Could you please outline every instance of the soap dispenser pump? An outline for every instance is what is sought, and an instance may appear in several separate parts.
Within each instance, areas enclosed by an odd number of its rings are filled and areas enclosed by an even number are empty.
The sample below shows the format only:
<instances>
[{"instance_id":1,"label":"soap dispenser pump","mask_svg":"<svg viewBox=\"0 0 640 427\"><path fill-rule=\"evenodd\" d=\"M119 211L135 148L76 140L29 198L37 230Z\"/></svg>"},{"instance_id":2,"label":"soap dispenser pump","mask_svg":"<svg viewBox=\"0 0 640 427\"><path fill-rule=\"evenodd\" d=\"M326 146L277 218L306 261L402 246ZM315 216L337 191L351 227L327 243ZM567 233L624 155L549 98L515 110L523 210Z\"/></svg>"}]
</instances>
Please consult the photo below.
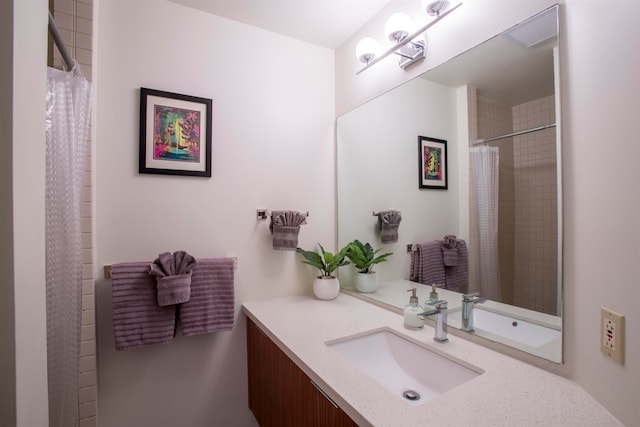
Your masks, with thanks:
<instances>
[{"instance_id":1,"label":"soap dispenser pump","mask_svg":"<svg viewBox=\"0 0 640 427\"><path fill-rule=\"evenodd\" d=\"M404 327L410 329L420 329L424 327L424 320L419 317L418 318L418 314L422 314L424 310L418 303L418 298L416 294L416 287L406 291L413 293L410 297L409 302L404 308Z\"/></svg>"},{"instance_id":2,"label":"soap dispenser pump","mask_svg":"<svg viewBox=\"0 0 640 427\"><path fill-rule=\"evenodd\" d=\"M432 284L432 289L430 293L429 301L435 301L439 299L438 296L438 294L436 290L436 285L434 284Z\"/></svg>"}]
</instances>

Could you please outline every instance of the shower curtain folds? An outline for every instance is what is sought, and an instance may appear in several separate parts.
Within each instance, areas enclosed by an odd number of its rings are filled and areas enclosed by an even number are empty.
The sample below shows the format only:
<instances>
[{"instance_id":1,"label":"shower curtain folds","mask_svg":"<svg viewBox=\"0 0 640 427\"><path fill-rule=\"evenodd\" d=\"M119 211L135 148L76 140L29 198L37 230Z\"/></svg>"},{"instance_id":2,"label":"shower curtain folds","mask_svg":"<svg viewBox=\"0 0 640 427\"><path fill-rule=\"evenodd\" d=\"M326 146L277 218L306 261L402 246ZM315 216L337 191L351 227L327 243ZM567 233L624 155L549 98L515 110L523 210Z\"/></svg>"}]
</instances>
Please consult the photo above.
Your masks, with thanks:
<instances>
[{"instance_id":1,"label":"shower curtain folds","mask_svg":"<svg viewBox=\"0 0 640 427\"><path fill-rule=\"evenodd\" d=\"M46 117L46 164L45 217L47 324L47 345L49 412L49 426L77 426L82 287L81 193L83 184L84 164L87 152L91 89L90 83L74 71L66 72L49 68L47 74Z\"/></svg>"},{"instance_id":2,"label":"shower curtain folds","mask_svg":"<svg viewBox=\"0 0 640 427\"><path fill-rule=\"evenodd\" d=\"M476 231L475 246L472 258L477 264L479 290L483 297L496 301L502 301L502 296L499 271L498 236L499 152L498 147L488 147L475 147L470 149L470 165L473 190L472 209L475 214L470 220L473 224Z\"/></svg>"}]
</instances>

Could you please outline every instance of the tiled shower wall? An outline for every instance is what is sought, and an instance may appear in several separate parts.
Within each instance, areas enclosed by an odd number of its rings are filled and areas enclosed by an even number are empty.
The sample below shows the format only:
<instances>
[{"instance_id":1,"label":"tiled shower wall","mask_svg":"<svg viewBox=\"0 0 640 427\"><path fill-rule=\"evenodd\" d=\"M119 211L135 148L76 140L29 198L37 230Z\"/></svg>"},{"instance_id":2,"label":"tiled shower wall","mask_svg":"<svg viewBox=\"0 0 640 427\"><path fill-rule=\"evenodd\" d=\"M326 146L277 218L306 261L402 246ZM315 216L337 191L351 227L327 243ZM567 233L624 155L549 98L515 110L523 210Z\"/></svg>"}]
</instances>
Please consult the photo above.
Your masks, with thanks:
<instances>
[{"instance_id":1,"label":"tiled shower wall","mask_svg":"<svg viewBox=\"0 0 640 427\"><path fill-rule=\"evenodd\" d=\"M556 138L555 127L514 137L494 141L488 144L500 148L499 192L499 230L498 234L500 273L503 302L551 314L557 314L557 197ZM554 95L513 107L477 94L476 108L477 138L485 138L537 127L555 122L555 110Z\"/></svg>"},{"instance_id":2,"label":"tiled shower wall","mask_svg":"<svg viewBox=\"0 0 640 427\"><path fill-rule=\"evenodd\" d=\"M75 426L86 427L95 427L97 423L97 388L94 291L93 264L93 231L92 144L89 140L89 148L85 163L85 174L82 195L82 234L83 258L82 315L80 357L79 366L79 388L78 392L79 412ZM93 2L93 0L56 0L50 4L56 25L69 53L80 65L81 74L89 80L92 79ZM52 51L53 67L62 68L62 61L59 53L54 46Z\"/></svg>"},{"instance_id":3,"label":"tiled shower wall","mask_svg":"<svg viewBox=\"0 0 640 427\"><path fill-rule=\"evenodd\" d=\"M556 133L555 127L514 137L514 157L516 194L515 205L515 268L514 293L515 303L520 306L551 314L557 314L557 212L557 178ZM513 107L513 117L514 131L533 128L555 122L555 106L554 95Z\"/></svg>"},{"instance_id":4,"label":"tiled shower wall","mask_svg":"<svg viewBox=\"0 0 640 427\"><path fill-rule=\"evenodd\" d=\"M514 150L512 137L489 142L487 145L499 148L499 186L498 213L499 219L498 242L498 249L502 302L513 304L514 300L514 274L515 204L514 168L513 155ZM511 106L482 96L477 97L477 108L478 138L486 138L511 133L513 128L513 116Z\"/></svg>"}]
</instances>

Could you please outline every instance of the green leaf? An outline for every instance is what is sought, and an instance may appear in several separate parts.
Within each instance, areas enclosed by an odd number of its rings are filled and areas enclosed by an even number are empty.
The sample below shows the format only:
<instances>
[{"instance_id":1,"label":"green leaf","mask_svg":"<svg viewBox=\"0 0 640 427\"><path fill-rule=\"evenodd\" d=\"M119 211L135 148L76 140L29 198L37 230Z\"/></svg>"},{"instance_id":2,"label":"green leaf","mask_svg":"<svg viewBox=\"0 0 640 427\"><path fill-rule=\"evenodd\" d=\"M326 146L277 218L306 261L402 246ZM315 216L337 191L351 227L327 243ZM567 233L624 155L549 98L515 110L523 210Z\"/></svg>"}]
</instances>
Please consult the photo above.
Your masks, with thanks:
<instances>
[{"instance_id":1,"label":"green leaf","mask_svg":"<svg viewBox=\"0 0 640 427\"><path fill-rule=\"evenodd\" d=\"M349 264L349 261L345 259L347 253L349 249L349 246L345 247L336 254L326 251L322 245L319 244L321 254L311 251L306 251L297 247L296 252L301 254L304 258L303 263L311 265L320 270L322 276L331 276L334 271L339 267Z\"/></svg>"},{"instance_id":2,"label":"green leaf","mask_svg":"<svg viewBox=\"0 0 640 427\"><path fill-rule=\"evenodd\" d=\"M367 273L372 271L372 265L385 261L388 256L392 255L392 253L388 253L375 257L383 249L374 250L372 246L368 243L364 244L356 239L348 245L348 251L346 255L360 272Z\"/></svg>"}]
</instances>

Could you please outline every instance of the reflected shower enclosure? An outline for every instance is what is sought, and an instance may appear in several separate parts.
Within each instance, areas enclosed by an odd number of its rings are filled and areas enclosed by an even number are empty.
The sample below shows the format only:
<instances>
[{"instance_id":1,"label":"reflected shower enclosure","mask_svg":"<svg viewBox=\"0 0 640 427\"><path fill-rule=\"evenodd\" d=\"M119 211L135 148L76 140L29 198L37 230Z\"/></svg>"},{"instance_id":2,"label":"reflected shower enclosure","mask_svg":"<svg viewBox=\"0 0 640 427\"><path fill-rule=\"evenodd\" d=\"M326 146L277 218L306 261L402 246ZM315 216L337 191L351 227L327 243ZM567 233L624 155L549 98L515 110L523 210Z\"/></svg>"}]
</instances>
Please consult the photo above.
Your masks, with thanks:
<instances>
[{"instance_id":1,"label":"reflected shower enclosure","mask_svg":"<svg viewBox=\"0 0 640 427\"><path fill-rule=\"evenodd\" d=\"M478 142L473 142L472 146L495 147L499 152L498 173L497 222L498 282L502 302L558 316L558 214L556 120L554 95L549 95L517 105L512 105L479 95L474 88L468 87L470 117L476 117ZM470 219L470 245L475 263L469 268L482 270L490 267L486 265L497 261L486 258L490 251L481 250L479 216L476 204L471 204ZM470 174L470 199L486 193L485 186ZM471 282L469 287L482 290L485 284ZM518 135L498 138L492 137L514 133ZM481 278L482 274L471 274L471 278ZM470 159L473 168L474 155Z\"/></svg>"}]
</instances>

